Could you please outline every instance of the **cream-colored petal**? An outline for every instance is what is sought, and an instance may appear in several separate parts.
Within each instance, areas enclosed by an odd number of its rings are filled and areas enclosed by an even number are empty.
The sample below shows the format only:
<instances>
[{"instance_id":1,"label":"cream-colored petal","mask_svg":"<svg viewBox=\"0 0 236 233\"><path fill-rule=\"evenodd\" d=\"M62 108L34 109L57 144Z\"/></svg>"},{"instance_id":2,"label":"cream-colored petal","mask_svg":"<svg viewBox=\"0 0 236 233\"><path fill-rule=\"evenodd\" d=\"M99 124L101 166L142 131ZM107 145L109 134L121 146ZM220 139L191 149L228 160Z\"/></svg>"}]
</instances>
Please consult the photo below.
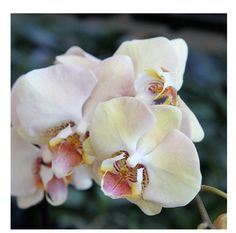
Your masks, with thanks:
<instances>
[{"instance_id":1,"label":"cream-colored petal","mask_svg":"<svg viewBox=\"0 0 236 233\"><path fill-rule=\"evenodd\" d=\"M201 175L198 154L191 140L182 133L177 130L172 130L165 138L159 146L154 150L143 158L142 163L146 168L147 170L149 181L148 185L144 188L143 199L146 200L158 203L164 207L174 207L183 206L189 203L197 194L200 190L201 184Z\"/></svg>"},{"instance_id":2,"label":"cream-colored petal","mask_svg":"<svg viewBox=\"0 0 236 233\"><path fill-rule=\"evenodd\" d=\"M133 203L137 205L146 215L152 216L160 213L162 208L161 205L158 204L154 202L144 200L141 198L128 198L126 199Z\"/></svg>"},{"instance_id":3,"label":"cream-colored petal","mask_svg":"<svg viewBox=\"0 0 236 233\"><path fill-rule=\"evenodd\" d=\"M92 185L93 184L92 177L92 172L90 166L89 166L85 164L83 165L81 165L73 170L72 183L78 190L85 190L89 189Z\"/></svg>"},{"instance_id":4,"label":"cream-colored petal","mask_svg":"<svg viewBox=\"0 0 236 233\"><path fill-rule=\"evenodd\" d=\"M85 164L89 165L93 164L93 163L95 160L95 152L91 144L91 141L89 137L85 140L84 139L83 146L83 152L82 157Z\"/></svg>"},{"instance_id":5,"label":"cream-colored petal","mask_svg":"<svg viewBox=\"0 0 236 233\"><path fill-rule=\"evenodd\" d=\"M177 107L165 105L152 105L151 109L155 115L156 118L155 125L152 129L141 137L138 143L137 151L140 151L140 153L145 154L150 153L163 139L172 129L178 129L180 128L181 120L181 112Z\"/></svg>"},{"instance_id":6,"label":"cream-colored petal","mask_svg":"<svg viewBox=\"0 0 236 233\"><path fill-rule=\"evenodd\" d=\"M96 153L97 158L101 161L112 156L112 154L121 150L124 150L131 154L135 152L138 140L142 135L152 128L155 122L155 117L154 115L143 102L131 97L122 97L113 99L104 103L99 104L95 112L90 128L90 137L92 145Z\"/></svg>"},{"instance_id":7,"label":"cream-colored petal","mask_svg":"<svg viewBox=\"0 0 236 233\"><path fill-rule=\"evenodd\" d=\"M39 149L23 140L18 134L16 129L12 127L11 132L11 194L16 196L29 195L33 194L36 191L35 180L33 172L35 164L37 158L40 157L40 151Z\"/></svg>"},{"instance_id":8,"label":"cream-colored petal","mask_svg":"<svg viewBox=\"0 0 236 233\"><path fill-rule=\"evenodd\" d=\"M22 209L25 209L35 205L41 201L43 199L44 195L44 191L42 190L38 190L33 193L29 195L25 196L18 196L16 200L17 200L17 206Z\"/></svg>"},{"instance_id":9,"label":"cream-colored petal","mask_svg":"<svg viewBox=\"0 0 236 233\"><path fill-rule=\"evenodd\" d=\"M47 164L52 162L52 153L49 149L48 144L42 146L41 147L43 162Z\"/></svg>"},{"instance_id":10,"label":"cream-colored petal","mask_svg":"<svg viewBox=\"0 0 236 233\"><path fill-rule=\"evenodd\" d=\"M45 68L31 71L18 79L12 89L12 122L13 126L20 126L32 136L43 132L61 123L72 121L77 124L81 121L82 115L82 108L84 103L89 97L96 84L96 78L91 72L72 65L59 64Z\"/></svg>"},{"instance_id":11,"label":"cream-colored petal","mask_svg":"<svg viewBox=\"0 0 236 233\"><path fill-rule=\"evenodd\" d=\"M56 59L55 63L58 64L62 63L69 64L73 64L78 65L84 68L93 69L99 64L100 60L91 55L87 53L79 47L77 46L73 46L67 50L65 54L60 55L56 57Z\"/></svg>"},{"instance_id":12,"label":"cream-colored petal","mask_svg":"<svg viewBox=\"0 0 236 233\"><path fill-rule=\"evenodd\" d=\"M151 68L155 70L159 70L160 68L164 68L172 73L174 71L175 71L178 60L178 55L177 57L176 51L169 40L163 37L158 37L156 38L140 40L124 41L115 53L116 54L120 54L127 55L133 60L136 76L144 71L149 68Z\"/></svg>"},{"instance_id":13,"label":"cream-colored petal","mask_svg":"<svg viewBox=\"0 0 236 233\"><path fill-rule=\"evenodd\" d=\"M101 162L97 160L95 160L91 167L92 177L95 182L100 186L101 185L101 181L103 173L100 168L101 164Z\"/></svg>"},{"instance_id":14,"label":"cream-colored petal","mask_svg":"<svg viewBox=\"0 0 236 233\"><path fill-rule=\"evenodd\" d=\"M204 132L198 120L194 114L188 107L184 102L183 100L179 98L179 107L182 113L182 120L180 130L189 137L192 141L196 142L200 142L204 137Z\"/></svg>"},{"instance_id":15,"label":"cream-colored petal","mask_svg":"<svg viewBox=\"0 0 236 233\"><path fill-rule=\"evenodd\" d=\"M178 63L176 68L173 72L173 76L176 87L177 91L178 90L181 88L183 81L183 77L185 69L188 53L188 48L186 43L183 39L177 38L179 39L174 39L170 41L170 42L176 51L176 52L178 59Z\"/></svg>"},{"instance_id":16,"label":"cream-colored petal","mask_svg":"<svg viewBox=\"0 0 236 233\"><path fill-rule=\"evenodd\" d=\"M113 56L101 62L94 71L98 81L97 85L93 91L91 96L86 103L84 109L83 113L85 118L87 122L90 122L91 118L98 103L108 100L115 97L126 96L132 96L134 93L133 83L134 79L134 73L132 61L128 56Z\"/></svg>"}]
</instances>

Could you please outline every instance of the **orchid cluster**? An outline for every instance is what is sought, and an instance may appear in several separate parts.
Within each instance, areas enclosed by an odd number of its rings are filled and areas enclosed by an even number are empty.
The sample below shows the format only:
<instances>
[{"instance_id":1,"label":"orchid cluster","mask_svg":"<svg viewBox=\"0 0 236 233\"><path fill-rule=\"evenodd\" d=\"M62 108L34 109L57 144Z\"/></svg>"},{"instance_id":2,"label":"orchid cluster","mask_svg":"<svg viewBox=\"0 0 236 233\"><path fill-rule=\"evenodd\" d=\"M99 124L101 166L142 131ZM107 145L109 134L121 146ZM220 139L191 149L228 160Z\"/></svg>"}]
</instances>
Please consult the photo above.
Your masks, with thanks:
<instances>
[{"instance_id":1,"label":"orchid cluster","mask_svg":"<svg viewBox=\"0 0 236 233\"><path fill-rule=\"evenodd\" d=\"M122 43L113 56L103 60L98 59L75 46L70 48L66 53L55 58L55 64L46 68L34 70L20 77L13 86L12 91L11 130L12 142L11 165L11 194L17 197L17 203L20 208L27 208L41 201L45 196L48 202L55 206L63 204L67 198L67 185L72 185L79 190L85 190L91 187L94 181L100 185L103 193L113 199L124 198L135 204L147 215L159 214L162 208L178 207L186 205L197 195L201 187L201 174L198 154L193 143L201 141L204 137L204 133L197 119L178 94L183 82L183 76L187 58L187 46L184 40L180 39L169 40L161 37L151 39L127 41Z\"/></svg>"}]
</instances>

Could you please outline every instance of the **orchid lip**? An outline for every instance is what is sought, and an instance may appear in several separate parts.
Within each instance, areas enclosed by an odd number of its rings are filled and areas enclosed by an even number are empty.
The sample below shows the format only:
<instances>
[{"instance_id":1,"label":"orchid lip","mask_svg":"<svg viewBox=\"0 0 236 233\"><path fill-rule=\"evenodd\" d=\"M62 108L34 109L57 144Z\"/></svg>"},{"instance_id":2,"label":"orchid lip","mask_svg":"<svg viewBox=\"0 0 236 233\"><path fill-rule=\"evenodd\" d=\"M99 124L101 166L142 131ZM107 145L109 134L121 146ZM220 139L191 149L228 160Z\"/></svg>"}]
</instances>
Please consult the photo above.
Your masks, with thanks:
<instances>
[{"instance_id":1,"label":"orchid lip","mask_svg":"<svg viewBox=\"0 0 236 233\"><path fill-rule=\"evenodd\" d=\"M129 197L143 194L142 191L148 183L148 176L147 171L144 165L137 163L137 156L140 157L140 154L138 153L131 156L125 151L121 151L114 154L117 156L110 159L102 165L103 175L101 188L104 193L112 198L118 198ZM112 168L109 166L104 166L107 164L112 164ZM129 163L133 163L131 167Z\"/></svg>"},{"instance_id":2,"label":"orchid lip","mask_svg":"<svg viewBox=\"0 0 236 233\"><path fill-rule=\"evenodd\" d=\"M87 132L88 124L83 121L78 125L77 125L71 121L67 121L69 122L64 123L53 128L46 132L53 136L50 140L48 144L48 148L49 152L47 153L45 151L45 157L51 157L47 155L51 154L52 169L54 173L57 178L62 178L68 176L72 173L74 168L78 166L84 162L89 163L93 162L92 158L86 157L83 150L83 141L88 137Z\"/></svg>"}]
</instances>

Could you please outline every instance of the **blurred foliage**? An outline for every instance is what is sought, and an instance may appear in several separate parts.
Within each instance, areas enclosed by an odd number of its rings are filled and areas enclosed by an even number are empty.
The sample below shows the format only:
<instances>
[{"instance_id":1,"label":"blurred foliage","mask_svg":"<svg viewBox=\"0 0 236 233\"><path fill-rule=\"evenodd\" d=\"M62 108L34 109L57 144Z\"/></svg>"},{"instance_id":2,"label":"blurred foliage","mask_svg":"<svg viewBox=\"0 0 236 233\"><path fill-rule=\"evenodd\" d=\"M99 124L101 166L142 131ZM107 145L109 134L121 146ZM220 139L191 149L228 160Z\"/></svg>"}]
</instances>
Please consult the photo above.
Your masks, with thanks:
<instances>
[{"instance_id":1,"label":"blurred foliage","mask_svg":"<svg viewBox=\"0 0 236 233\"><path fill-rule=\"evenodd\" d=\"M16 207L15 198L12 198L11 209L11 228L29 228L33 229L42 228L82 228L86 229L105 228L114 229L118 228L125 229L139 228L143 229L180 228L189 229L196 228L201 221L196 205L194 201L185 207L170 209L165 209L158 215L150 217L143 214L139 208L125 200L113 200L103 195L96 183L89 191L77 191L70 186L68 199L64 205L57 207L52 207L44 201L37 205L26 210L21 210ZM115 25L112 29L96 24L85 24L87 18L81 18L77 15L26 15L16 14L12 16L12 29L11 33L12 47L11 65L12 71L12 84L21 75L33 69L44 67L53 64L55 56L63 53L73 45L78 45L86 51L100 58L111 56L123 39L132 37L127 30L122 30ZM196 145L201 161L201 169L203 177L203 184L214 186L226 191L226 160L226 87L226 38L224 39L225 52L209 51L192 46L191 41L187 41L189 48L189 55L185 75L185 80L180 95L197 116L205 131L205 139ZM213 221L221 213L226 212L226 201L209 193L200 194ZM164 36L168 37L168 34L164 35L155 34L154 36ZM146 38L153 36L147 33ZM178 30L175 35L178 37ZM165 27L170 27L167 23Z\"/></svg>"}]
</instances>

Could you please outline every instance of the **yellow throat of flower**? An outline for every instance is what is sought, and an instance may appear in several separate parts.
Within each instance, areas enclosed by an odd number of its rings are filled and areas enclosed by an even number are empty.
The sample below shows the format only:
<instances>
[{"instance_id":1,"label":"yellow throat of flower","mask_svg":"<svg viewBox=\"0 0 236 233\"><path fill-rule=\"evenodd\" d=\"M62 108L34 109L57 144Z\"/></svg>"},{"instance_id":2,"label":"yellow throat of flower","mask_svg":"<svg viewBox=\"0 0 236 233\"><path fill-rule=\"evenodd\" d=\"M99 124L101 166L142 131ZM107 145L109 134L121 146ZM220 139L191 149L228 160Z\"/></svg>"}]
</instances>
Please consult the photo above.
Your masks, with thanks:
<instances>
[{"instance_id":1,"label":"yellow throat of flower","mask_svg":"<svg viewBox=\"0 0 236 233\"><path fill-rule=\"evenodd\" d=\"M156 104L160 104L177 106L178 104L178 98L176 89L171 85L168 84L167 79L164 74L169 72L165 68L161 68L161 69L163 73L161 74L157 73L154 69L148 68L147 71L148 75L152 77L153 78L153 82L150 82L148 87L148 91L154 96L153 99L153 103Z\"/></svg>"}]
</instances>

